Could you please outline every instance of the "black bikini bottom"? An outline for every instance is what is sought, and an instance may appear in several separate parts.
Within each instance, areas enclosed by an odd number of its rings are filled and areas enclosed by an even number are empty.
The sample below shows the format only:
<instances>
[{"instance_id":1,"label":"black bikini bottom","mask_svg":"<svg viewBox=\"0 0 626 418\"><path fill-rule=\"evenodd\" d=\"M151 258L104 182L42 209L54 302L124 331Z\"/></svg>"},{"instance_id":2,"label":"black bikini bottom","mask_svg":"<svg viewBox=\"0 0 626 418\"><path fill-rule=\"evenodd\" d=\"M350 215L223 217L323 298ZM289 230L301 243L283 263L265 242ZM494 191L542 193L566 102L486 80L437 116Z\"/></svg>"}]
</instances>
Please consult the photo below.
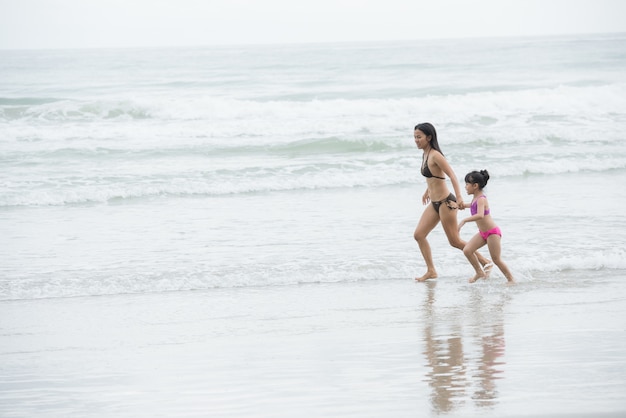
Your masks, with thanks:
<instances>
[{"instance_id":1,"label":"black bikini bottom","mask_svg":"<svg viewBox=\"0 0 626 418\"><path fill-rule=\"evenodd\" d=\"M446 199L439 201L435 201L431 202L436 212L439 213L439 211L441 204L445 203L448 208L452 210L457 209L457 207L450 204L450 202L457 202L456 197L451 192L448 197Z\"/></svg>"}]
</instances>

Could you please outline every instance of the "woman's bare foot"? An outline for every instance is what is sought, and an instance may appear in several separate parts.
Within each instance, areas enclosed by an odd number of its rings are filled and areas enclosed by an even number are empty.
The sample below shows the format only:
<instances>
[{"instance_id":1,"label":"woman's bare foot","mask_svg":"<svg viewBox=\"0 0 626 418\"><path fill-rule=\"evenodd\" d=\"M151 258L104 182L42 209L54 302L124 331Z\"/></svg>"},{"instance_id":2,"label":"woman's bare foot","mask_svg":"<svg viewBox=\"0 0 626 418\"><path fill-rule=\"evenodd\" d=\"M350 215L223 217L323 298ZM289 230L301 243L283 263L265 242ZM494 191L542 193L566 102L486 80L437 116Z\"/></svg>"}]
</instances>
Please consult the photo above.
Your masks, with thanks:
<instances>
[{"instance_id":1,"label":"woman's bare foot","mask_svg":"<svg viewBox=\"0 0 626 418\"><path fill-rule=\"evenodd\" d=\"M416 278L415 277L415 281L419 282L423 282L430 279L436 279L438 276L435 270L428 270L422 277Z\"/></svg>"},{"instance_id":2,"label":"woman's bare foot","mask_svg":"<svg viewBox=\"0 0 626 418\"><path fill-rule=\"evenodd\" d=\"M488 260L488 262L482 265L485 274L485 278L487 278L489 277L494 266L493 262Z\"/></svg>"},{"instance_id":3,"label":"woman's bare foot","mask_svg":"<svg viewBox=\"0 0 626 418\"><path fill-rule=\"evenodd\" d=\"M480 272L482 273L476 273L473 277L469 279L469 283L473 283L480 279L485 279L487 278L487 274L484 272Z\"/></svg>"}]
</instances>

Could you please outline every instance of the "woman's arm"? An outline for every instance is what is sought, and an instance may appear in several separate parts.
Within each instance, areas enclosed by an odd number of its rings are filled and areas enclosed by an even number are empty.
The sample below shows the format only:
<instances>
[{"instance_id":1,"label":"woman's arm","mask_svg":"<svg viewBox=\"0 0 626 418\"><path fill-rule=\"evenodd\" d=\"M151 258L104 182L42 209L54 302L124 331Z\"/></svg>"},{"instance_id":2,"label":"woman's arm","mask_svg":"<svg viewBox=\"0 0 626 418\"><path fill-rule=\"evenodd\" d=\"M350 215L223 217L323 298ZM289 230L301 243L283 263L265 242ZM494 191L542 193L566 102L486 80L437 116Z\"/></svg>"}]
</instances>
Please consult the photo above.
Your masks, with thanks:
<instances>
[{"instance_id":1,"label":"woman's arm","mask_svg":"<svg viewBox=\"0 0 626 418\"><path fill-rule=\"evenodd\" d=\"M461 190L458 180L454 171L450 165L445 157L441 153L437 152L433 154L433 159L436 165L450 178L454 191L454 193L457 199L457 206L461 209L465 209L465 205L462 199Z\"/></svg>"}]
</instances>

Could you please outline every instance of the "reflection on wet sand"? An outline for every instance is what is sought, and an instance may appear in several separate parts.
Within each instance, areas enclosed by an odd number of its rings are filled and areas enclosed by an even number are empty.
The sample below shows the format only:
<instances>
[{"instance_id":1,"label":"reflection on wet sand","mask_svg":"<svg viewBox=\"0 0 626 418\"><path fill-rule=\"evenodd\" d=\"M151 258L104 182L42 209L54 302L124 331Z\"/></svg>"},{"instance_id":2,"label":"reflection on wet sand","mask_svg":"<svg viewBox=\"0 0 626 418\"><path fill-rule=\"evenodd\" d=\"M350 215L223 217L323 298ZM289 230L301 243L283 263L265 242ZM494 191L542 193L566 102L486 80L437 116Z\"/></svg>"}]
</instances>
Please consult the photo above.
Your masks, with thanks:
<instances>
[{"instance_id":1,"label":"reflection on wet sand","mask_svg":"<svg viewBox=\"0 0 626 418\"><path fill-rule=\"evenodd\" d=\"M439 306L435 296L436 282L429 282L427 294L423 309L424 317L424 341L428 372L425 377L431 388L430 402L435 413L447 413L469 401L473 401L477 407L490 408L496 404L498 396L496 380L502 378L503 358L505 345L503 319L503 308L508 298L505 294L498 296L493 301L493 294L487 301L480 288L471 288L471 298L453 306Z\"/></svg>"}]
</instances>

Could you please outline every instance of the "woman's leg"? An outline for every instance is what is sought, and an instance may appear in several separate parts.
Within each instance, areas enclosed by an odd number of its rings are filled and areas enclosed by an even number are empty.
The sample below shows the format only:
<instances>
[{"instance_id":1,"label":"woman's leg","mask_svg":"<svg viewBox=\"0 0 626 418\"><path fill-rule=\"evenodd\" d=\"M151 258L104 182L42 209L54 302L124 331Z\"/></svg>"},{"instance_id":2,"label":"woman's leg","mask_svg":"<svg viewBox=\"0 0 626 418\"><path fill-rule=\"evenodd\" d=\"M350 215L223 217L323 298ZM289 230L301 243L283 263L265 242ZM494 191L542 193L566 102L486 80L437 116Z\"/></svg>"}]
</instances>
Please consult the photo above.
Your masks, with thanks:
<instances>
[{"instance_id":1,"label":"woman's leg","mask_svg":"<svg viewBox=\"0 0 626 418\"><path fill-rule=\"evenodd\" d=\"M499 268L506 278L509 283L515 283L514 279L508 267L501 258L501 235L493 234L488 237L487 242L490 254L492 258L495 265Z\"/></svg>"},{"instance_id":2,"label":"woman's leg","mask_svg":"<svg viewBox=\"0 0 626 418\"><path fill-rule=\"evenodd\" d=\"M445 204L440 207L440 214L442 225L451 246L463 250L466 244L466 242L461 239L460 234L458 230L457 215L458 210L449 208ZM485 266L491 262L478 252L477 251L476 256L479 262L483 266Z\"/></svg>"},{"instance_id":3,"label":"woman's leg","mask_svg":"<svg viewBox=\"0 0 626 418\"><path fill-rule=\"evenodd\" d=\"M463 250L464 254L471 264L475 271L475 275L469 279L469 283L473 283L479 279L483 279L487 278L487 274L482 268L478 260L477 255L477 250L486 244L485 240L484 240L480 234L476 234L468 241Z\"/></svg>"},{"instance_id":4,"label":"woman's leg","mask_svg":"<svg viewBox=\"0 0 626 418\"><path fill-rule=\"evenodd\" d=\"M440 215L442 226L450 244L452 246L461 250L464 248L466 243L461 238L458 230L457 215L458 210L449 208L446 204L442 204L440 211Z\"/></svg>"},{"instance_id":5,"label":"woman's leg","mask_svg":"<svg viewBox=\"0 0 626 418\"><path fill-rule=\"evenodd\" d=\"M414 232L414 238L417 242L427 267L427 272L421 277L415 279L418 281L423 281L436 278L437 274L433 263L431 249L427 239L428 234L432 231L439 221L439 216L430 203L427 208L423 211L422 215Z\"/></svg>"}]
</instances>

